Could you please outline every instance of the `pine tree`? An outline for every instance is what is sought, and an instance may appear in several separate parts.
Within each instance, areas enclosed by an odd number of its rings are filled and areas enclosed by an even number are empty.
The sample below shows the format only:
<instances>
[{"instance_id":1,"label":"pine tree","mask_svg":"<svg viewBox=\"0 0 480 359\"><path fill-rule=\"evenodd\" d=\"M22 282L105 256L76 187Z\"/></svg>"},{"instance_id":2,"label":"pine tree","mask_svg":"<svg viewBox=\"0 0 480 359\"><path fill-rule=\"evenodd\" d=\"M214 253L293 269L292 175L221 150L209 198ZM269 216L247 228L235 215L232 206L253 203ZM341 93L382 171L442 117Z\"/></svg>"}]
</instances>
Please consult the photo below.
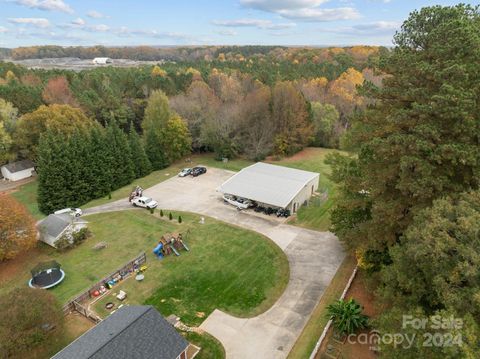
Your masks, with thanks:
<instances>
[{"instance_id":1,"label":"pine tree","mask_svg":"<svg viewBox=\"0 0 480 359\"><path fill-rule=\"evenodd\" d=\"M129 135L129 145L131 153L131 157L134 165L135 177L138 178L145 176L151 172L151 164L149 159L145 152L145 149L139 136L133 127L131 127Z\"/></svg>"},{"instance_id":2,"label":"pine tree","mask_svg":"<svg viewBox=\"0 0 480 359\"><path fill-rule=\"evenodd\" d=\"M153 170L157 170L162 169L168 166L168 162L165 155L163 151L162 143L160 135L154 131L150 131L146 133L145 142L145 151L152 166Z\"/></svg>"},{"instance_id":3,"label":"pine tree","mask_svg":"<svg viewBox=\"0 0 480 359\"><path fill-rule=\"evenodd\" d=\"M38 150L37 170L38 172L38 200L40 211L45 214L49 214L58 209L64 208L70 197L68 190L65 173L66 165L69 161L67 153L67 143L64 136L48 129L41 137Z\"/></svg>"},{"instance_id":4,"label":"pine tree","mask_svg":"<svg viewBox=\"0 0 480 359\"><path fill-rule=\"evenodd\" d=\"M133 163L127 137L125 133L121 130L115 122L113 122L107 127L106 136L107 146L110 151L112 161L111 164L113 189L119 188L132 182L135 176Z\"/></svg>"},{"instance_id":5,"label":"pine tree","mask_svg":"<svg viewBox=\"0 0 480 359\"><path fill-rule=\"evenodd\" d=\"M87 156L89 165L89 170L91 174L89 183L90 187L90 194L91 198L99 198L108 194L112 190L114 186L113 182L112 163L113 162L109 147L107 144L106 131L100 127L95 127L90 131L89 142L89 148L87 152Z\"/></svg>"}]
</instances>

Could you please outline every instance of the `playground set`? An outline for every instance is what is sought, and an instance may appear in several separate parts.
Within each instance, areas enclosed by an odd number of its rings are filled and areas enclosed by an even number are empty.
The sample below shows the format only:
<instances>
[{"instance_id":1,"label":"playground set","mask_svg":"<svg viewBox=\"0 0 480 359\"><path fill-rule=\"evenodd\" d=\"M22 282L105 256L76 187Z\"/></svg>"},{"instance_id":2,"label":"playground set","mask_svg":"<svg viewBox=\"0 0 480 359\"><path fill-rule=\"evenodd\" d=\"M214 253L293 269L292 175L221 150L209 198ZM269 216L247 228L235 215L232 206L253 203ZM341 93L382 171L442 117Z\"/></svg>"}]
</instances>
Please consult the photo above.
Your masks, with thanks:
<instances>
[{"instance_id":1,"label":"playground set","mask_svg":"<svg viewBox=\"0 0 480 359\"><path fill-rule=\"evenodd\" d=\"M161 259L165 256L173 253L177 256L181 256L179 250L184 249L189 252L188 246L185 243L182 238L182 233L168 233L163 235L157 245L153 250L153 253L158 257L156 258Z\"/></svg>"}]
</instances>

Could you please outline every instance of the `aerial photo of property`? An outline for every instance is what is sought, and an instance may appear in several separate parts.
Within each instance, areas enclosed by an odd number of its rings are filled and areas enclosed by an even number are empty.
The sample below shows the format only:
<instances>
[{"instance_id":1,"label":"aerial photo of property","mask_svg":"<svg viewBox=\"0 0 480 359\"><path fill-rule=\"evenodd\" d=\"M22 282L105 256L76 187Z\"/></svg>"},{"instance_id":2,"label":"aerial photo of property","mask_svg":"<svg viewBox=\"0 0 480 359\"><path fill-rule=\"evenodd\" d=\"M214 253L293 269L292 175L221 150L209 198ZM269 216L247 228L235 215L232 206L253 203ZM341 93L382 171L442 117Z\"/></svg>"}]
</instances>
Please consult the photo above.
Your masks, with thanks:
<instances>
[{"instance_id":1,"label":"aerial photo of property","mask_svg":"<svg viewBox=\"0 0 480 359\"><path fill-rule=\"evenodd\" d=\"M477 1L440 0L246 0L178 1L0 0L0 359L480 359L480 5Z\"/></svg>"}]
</instances>

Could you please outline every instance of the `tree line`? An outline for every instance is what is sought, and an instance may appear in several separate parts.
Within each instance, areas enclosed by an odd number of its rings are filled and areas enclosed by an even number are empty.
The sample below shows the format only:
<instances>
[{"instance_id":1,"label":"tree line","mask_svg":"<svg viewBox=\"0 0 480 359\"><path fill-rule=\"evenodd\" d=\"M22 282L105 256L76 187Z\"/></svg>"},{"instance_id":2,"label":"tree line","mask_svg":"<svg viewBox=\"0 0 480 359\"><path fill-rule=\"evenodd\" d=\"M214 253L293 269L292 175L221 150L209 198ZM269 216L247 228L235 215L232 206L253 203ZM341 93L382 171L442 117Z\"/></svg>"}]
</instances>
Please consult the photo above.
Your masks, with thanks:
<instances>
[{"instance_id":1,"label":"tree line","mask_svg":"<svg viewBox=\"0 0 480 359\"><path fill-rule=\"evenodd\" d=\"M334 232L357 256L360 266L370 277L383 311L373 324L380 333L415 333L416 337L411 348L381 342L382 357L389 358L470 358L479 357L480 317L478 298L480 287L479 267L480 199L480 104L479 100L480 84L480 7L461 4L449 7L434 6L412 12L394 38L395 46L390 56L382 60L380 70L386 74L382 88L364 84L362 89L374 104L354 118L347 142L354 156L333 156L329 160L333 167L333 178L338 184L341 192L331 217ZM431 316L445 319L458 318L463 322L461 326L431 329ZM428 322L424 328L403 327L405 314ZM423 345L427 333L439 335L440 345ZM449 338L456 338L452 345L444 345Z\"/></svg>"}]
</instances>

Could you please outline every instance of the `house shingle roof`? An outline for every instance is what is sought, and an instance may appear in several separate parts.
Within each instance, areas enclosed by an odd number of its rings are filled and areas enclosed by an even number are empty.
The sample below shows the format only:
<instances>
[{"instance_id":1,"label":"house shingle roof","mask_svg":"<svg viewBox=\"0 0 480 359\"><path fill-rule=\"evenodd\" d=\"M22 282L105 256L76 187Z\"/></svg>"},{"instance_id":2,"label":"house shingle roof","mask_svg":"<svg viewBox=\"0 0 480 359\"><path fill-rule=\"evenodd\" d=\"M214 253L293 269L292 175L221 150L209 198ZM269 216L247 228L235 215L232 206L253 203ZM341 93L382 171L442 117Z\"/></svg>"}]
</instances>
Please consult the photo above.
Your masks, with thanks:
<instances>
[{"instance_id":1,"label":"house shingle roof","mask_svg":"<svg viewBox=\"0 0 480 359\"><path fill-rule=\"evenodd\" d=\"M5 166L7 170L11 173L15 173L24 170L32 168L34 168L35 164L30 160L22 160L15 162L6 164Z\"/></svg>"},{"instance_id":2,"label":"house shingle roof","mask_svg":"<svg viewBox=\"0 0 480 359\"><path fill-rule=\"evenodd\" d=\"M190 344L151 306L126 306L121 308L52 357L52 359L110 359L121 358L138 359L149 358L176 359Z\"/></svg>"},{"instance_id":3,"label":"house shingle roof","mask_svg":"<svg viewBox=\"0 0 480 359\"><path fill-rule=\"evenodd\" d=\"M55 238L61 234L72 222L72 217L67 214L50 214L47 218L40 222L39 227L46 232L46 234Z\"/></svg>"}]
</instances>

